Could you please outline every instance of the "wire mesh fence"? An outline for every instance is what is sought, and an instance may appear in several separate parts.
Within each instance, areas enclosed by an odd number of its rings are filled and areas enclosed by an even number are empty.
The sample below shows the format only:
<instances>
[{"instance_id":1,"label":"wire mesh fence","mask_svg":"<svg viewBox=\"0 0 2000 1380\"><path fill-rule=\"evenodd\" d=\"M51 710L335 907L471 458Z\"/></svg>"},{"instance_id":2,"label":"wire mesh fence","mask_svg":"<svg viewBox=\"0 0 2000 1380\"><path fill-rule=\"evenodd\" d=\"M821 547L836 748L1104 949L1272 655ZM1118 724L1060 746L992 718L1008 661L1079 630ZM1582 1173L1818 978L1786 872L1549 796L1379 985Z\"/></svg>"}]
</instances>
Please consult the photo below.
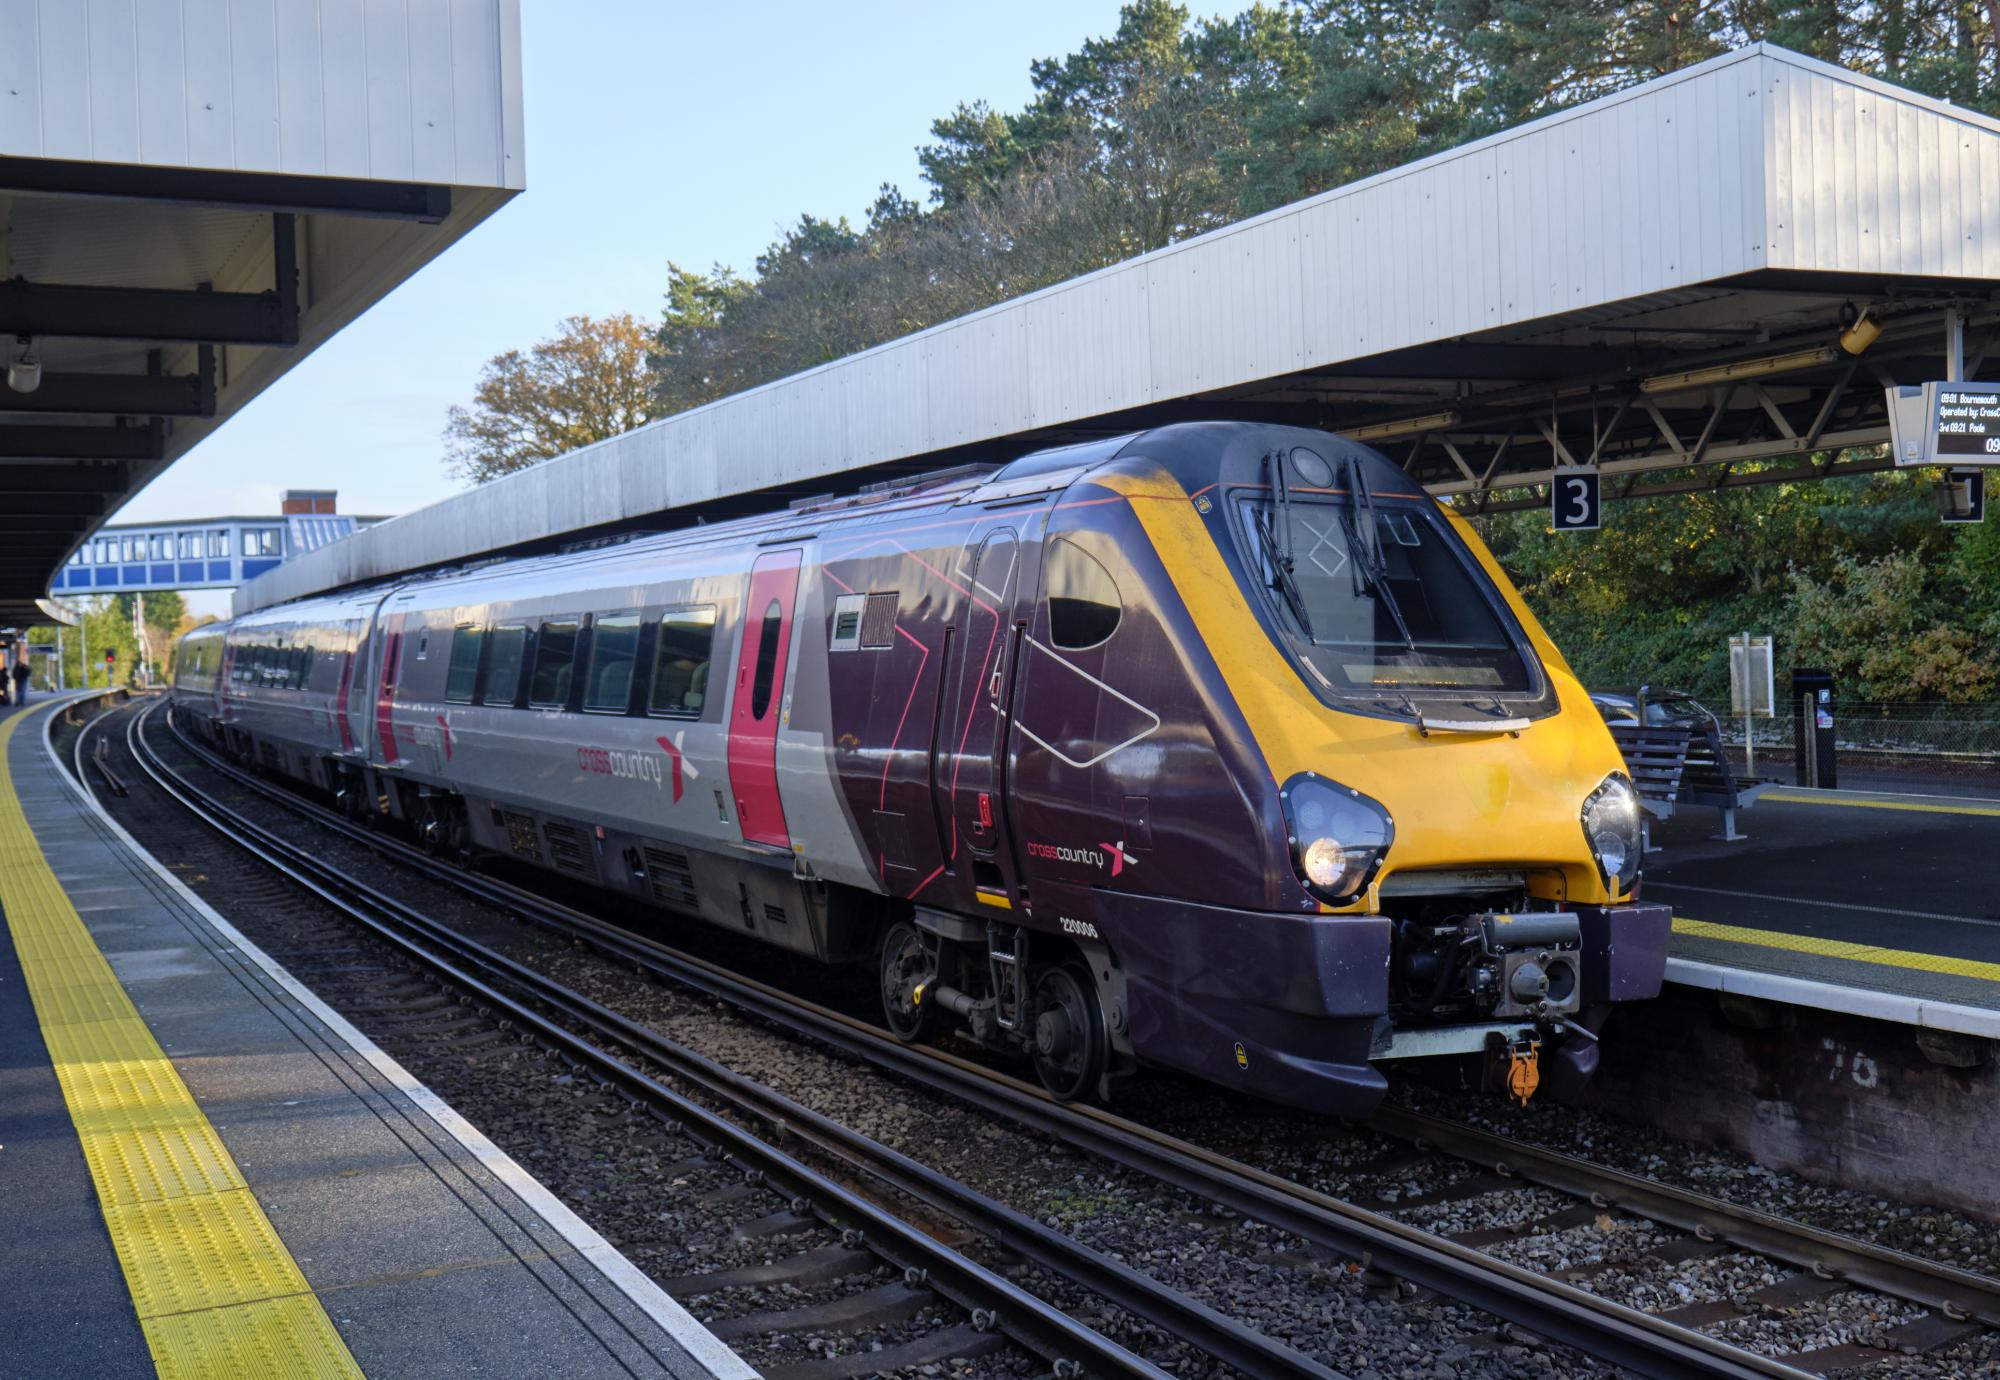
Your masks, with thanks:
<instances>
[{"instance_id":1,"label":"wire mesh fence","mask_svg":"<svg viewBox=\"0 0 2000 1380\"><path fill-rule=\"evenodd\" d=\"M1835 733L1838 750L1889 757L1956 759L2000 763L2000 702L1977 703L1840 701L1835 704ZM1789 716L1754 722L1754 736L1758 751L1792 749L1794 730ZM1743 743L1742 720L1724 719L1721 726L1725 742L1738 747Z\"/></svg>"}]
</instances>

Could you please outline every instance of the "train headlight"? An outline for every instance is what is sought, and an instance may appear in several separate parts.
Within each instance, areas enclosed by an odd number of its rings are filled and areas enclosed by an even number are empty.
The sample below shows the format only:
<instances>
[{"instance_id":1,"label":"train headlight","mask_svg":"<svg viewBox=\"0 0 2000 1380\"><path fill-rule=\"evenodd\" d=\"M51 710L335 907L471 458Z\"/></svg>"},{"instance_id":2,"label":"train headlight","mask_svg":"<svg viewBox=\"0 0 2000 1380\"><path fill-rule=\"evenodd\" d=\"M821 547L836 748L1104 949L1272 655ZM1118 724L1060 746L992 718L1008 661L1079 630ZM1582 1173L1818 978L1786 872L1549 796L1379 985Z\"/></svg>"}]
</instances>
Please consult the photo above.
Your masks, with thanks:
<instances>
[{"instance_id":1,"label":"train headlight","mask_svg":"<svg viewBox=\"0 0 2000 1380\"><path fill-rule=\"evenodd\" d=\"M1393 822L1380 804L1365 795L1309 772L1293 777L1280 792L1294 864L1309 890L1322 901L1339 903L1351 900L1374 876L1393 839Z\"/></svg>"},{"instance_id":2,"label":"train headlight","mask_svg":"<svg viewBox=\"0 0 2000 1380\"><path fill-rule=\"evenodd\" d=\"M1336 890L1346 873L1348 865L1346 852L1337 840L1327 837L1320 837L1308 844L1301 854L1302 869L1308 882L1317 888Z\"/></svg>"},{"instance_id":3,"label":"train headlight","mask_svg":"<svg viewBox=\"0 0 2000 1380\"><path fill-rule=\"evenodd\" d=\"M1606 886L1618 894L1628 890L1638 875L1641 851L1640 803L1630 780L1622 773L1612 773L1586 799L1580 812L1583 830Z\"/></svg>"}]
</instances>

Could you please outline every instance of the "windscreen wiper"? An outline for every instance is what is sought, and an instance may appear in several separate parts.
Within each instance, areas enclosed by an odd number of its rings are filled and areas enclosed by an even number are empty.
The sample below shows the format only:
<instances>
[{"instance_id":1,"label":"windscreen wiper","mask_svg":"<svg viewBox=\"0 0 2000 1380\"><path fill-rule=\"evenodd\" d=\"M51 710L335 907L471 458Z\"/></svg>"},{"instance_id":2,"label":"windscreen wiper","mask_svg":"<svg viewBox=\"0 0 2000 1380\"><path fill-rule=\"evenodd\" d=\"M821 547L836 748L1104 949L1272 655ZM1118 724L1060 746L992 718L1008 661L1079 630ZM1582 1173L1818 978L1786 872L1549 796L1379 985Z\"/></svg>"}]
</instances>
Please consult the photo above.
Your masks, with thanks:
<instances>
[{"instance_id":1,"label":"windscreen wiper","mask_svg":"<svg viewBox=\"0 0 2000 1380\"><path fill-rule=\"evenodd\" d=\"M1285 480L1277 465L1267 456L1267 465L1273 485L1273 500L1258 511L1255 526L1263 558L1271 567L1270 587L1279 593L1303 635L1310 641L1313 635L1310 621L1302 594L1295 581L1288 539L1282 542L1274 531L1273 511L1282 504L1287 519L1280 524L1289 538L1289 496L1279 500L1277 494L1285 492Z\"/></svg>"},{"instance_id":2,"label":"windscreen wiper","mask_svg":"<svg viewBox=\"0 0 2000 1380\"><path fill-rule=\"evenodd\" d=\"M1372 495L1359 459L1350 455L1347 460L1350 502L1342 517L1354 554L1357 569L1379 601L1389 612L1408 650L1414 655L1416 647L1412 634L1389 584L1386 558L1379 544L1379 533Z\"/></svg>"}]
</instances>

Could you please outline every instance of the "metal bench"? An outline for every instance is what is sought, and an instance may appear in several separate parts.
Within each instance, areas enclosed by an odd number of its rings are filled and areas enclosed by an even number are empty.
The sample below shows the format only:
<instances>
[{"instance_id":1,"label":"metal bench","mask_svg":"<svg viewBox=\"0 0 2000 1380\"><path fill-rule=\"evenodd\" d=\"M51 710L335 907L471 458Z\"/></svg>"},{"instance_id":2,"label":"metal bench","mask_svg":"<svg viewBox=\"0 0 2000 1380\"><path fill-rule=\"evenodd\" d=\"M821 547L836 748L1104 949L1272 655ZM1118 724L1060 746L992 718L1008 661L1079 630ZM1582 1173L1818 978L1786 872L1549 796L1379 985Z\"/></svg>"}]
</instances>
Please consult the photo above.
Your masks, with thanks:
<instances>
[{"instance_id":1,"label":"metal bench","mask_svg":"<svg viewBox=\"0 0 2000 1380\"><path fill-rule=\"evenodd\" d=\"M1704 730L1691 734L1681 781L1680 799L1688 803L1716 808L1722 815L1722 831L1717 837L1724 841L1736 841L1746 837L1736 831L1735 810L1749 807L1774 782L1774 778L1738 775L1721 743L1717 726L1711 721Z\"/></svg>"},{"instance_id":2,"label":"metal bench","mask_svg":"<svg viewBox=\"0 0 2000 1380\"><path fill-rule=\"evenodd\" d=\"M1641 818L1642 852L1658 851L1650 840L1651 820L1673 817L1682 795L1691 736L1689 728L1674 726L1649 726L1627 722L1614 722L1608 726L1621 752L1645 814Z\"/></svg>"}]
</instances>

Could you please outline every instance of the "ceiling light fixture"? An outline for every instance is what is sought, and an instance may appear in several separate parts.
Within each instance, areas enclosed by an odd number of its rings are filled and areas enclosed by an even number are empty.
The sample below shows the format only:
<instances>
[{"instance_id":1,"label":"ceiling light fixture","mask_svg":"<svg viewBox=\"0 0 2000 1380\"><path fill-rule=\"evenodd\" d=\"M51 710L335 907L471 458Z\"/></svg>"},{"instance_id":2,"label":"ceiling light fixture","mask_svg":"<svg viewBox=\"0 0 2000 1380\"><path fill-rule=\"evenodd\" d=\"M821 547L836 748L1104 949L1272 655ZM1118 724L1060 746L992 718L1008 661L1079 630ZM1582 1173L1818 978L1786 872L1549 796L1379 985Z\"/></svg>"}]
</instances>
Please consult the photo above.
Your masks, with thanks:
<instances>
[{"instance_id":1,"label":"ceiling light fixture","mask_svg":"<svg viewBox=\"0 0 2000 1380\"><path fill-rule=\"evenodd\" d=\"M1641 392L1651 395L1666 394L1814 368L1833 362L1841 357L1842 351L1834 346L1822 346L1765 358L1740 361L1648 377L1639 384Z\"/></svg>"},{"instance_id":2,"label":"ceiling light fixture","mask_svg":"<svg viewBox=\"0 0 2000 1380\"><path fill-rule=\"evenodd\" d=\"M1394 438L1456 426L1462 419L1457 411L1447 411L1420 417L1374 424L1348 430L1344 433L1352 440L1363 441Z\"/></svg>"}]
</instances>

